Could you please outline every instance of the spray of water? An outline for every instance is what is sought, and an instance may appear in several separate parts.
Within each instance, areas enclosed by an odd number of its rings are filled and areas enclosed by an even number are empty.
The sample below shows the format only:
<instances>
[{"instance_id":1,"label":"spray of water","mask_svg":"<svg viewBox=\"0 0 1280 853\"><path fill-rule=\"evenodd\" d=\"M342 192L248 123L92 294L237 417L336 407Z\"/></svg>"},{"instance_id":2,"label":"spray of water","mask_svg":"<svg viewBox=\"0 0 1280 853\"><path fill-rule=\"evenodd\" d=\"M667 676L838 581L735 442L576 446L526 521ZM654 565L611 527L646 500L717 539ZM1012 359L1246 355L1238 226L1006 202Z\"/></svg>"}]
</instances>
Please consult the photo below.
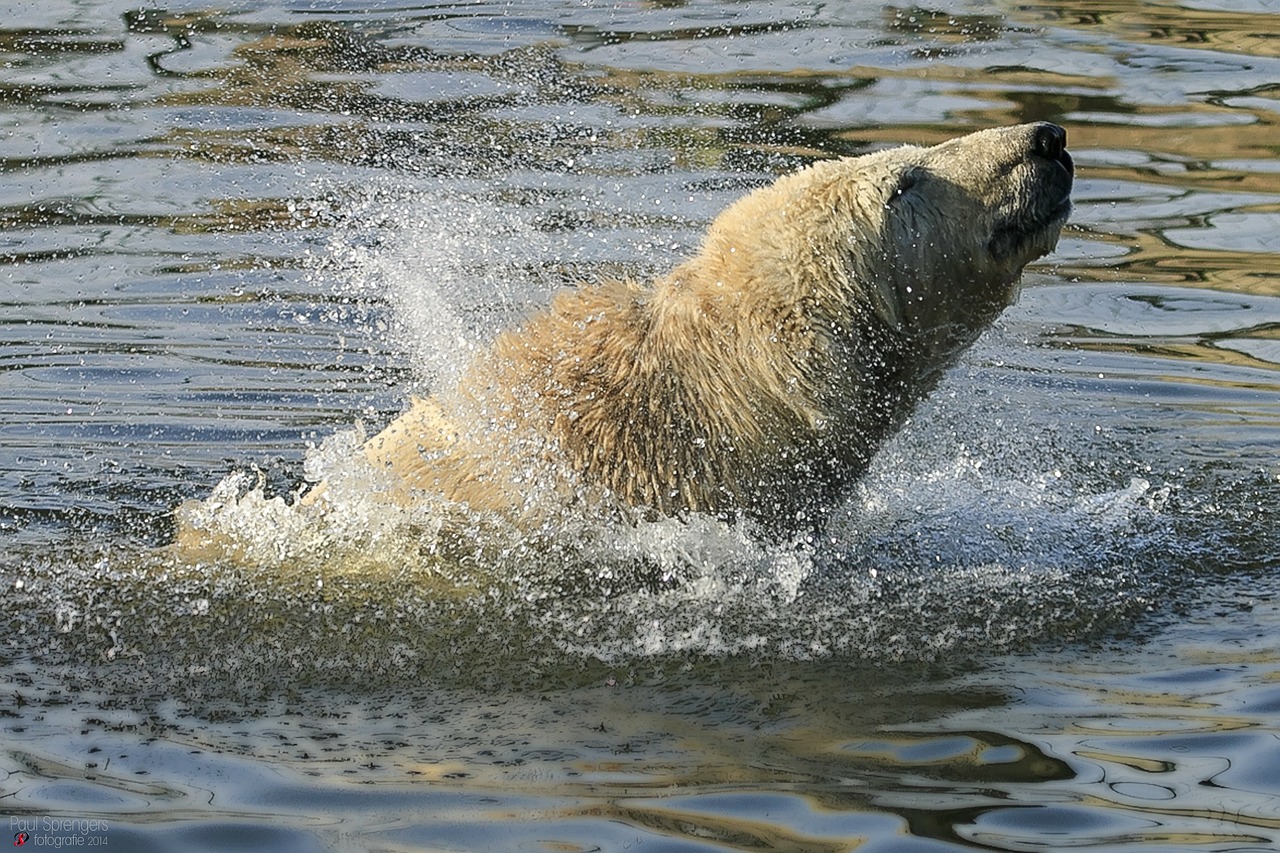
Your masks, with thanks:
<instances>
[{"instance_id":1,"label":"spray of water","mask_svg":"<svg viewBox=\"0 0 1280 853\"><path fill-rule=\"evenodd\" d=\"M636 521L566 513L532 532L442 500L402 505L381 498L375 473L358 451L365 433L358 423L311 449L306 476L328 484L324 505L305 505L293 495L270 495L252 472L231 473L207 498L182 508L182 521L218 543L210 556L86 547L0 565L0 587L11 591L9 643L61 664L132 661L152 684L157 670L205 685L256 677L402 682L446 677L547 678L593 666L635 666L712 658L924 660L1089 635L1155 605L1172 576L1210 551L1224 555L1232 545L1215 531L1229 527L1158 471L1126 477L1087 463L1094 456L1118 453L1063 433L1049 405L1012 406L991 393L979 354L953 373L888 448L823 533L780 542L761 537L749 524L700 516ZM390 330L413 363L415 389L445 388L515 305L538 302L554 285L531 259L567 251L501 206L461 195L433 194L425 200L372 196L355 218L359 226L336 240L321 269L346 296L389 303L395 322Z\"/></svg>"}]
</instances>

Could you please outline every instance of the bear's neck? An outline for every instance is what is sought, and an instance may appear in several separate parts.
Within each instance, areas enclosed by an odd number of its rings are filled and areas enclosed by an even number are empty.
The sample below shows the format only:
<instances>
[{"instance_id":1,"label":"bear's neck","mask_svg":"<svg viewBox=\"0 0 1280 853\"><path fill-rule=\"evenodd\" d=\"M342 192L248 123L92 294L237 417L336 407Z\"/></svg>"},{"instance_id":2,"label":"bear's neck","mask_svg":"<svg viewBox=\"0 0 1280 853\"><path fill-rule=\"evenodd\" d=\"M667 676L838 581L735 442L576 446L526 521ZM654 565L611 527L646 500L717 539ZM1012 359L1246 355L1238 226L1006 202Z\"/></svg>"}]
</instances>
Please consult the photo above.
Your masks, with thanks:
<instances>
[{"instance_id":1,"label":"bear's neck","mask_svg":"<svg viewBox=\"0 0 1280 853\"><path fill-rule=\"evenodd\" d=\"M668 352L686 351L688 359L681 364L698 385L713 386L731 383L737 395L751 402L750 410L773 412L811 424L822 416L816 409L818 389L812 375L821 341L809 313L809 300L797 300L794 294L762 286L760 275L769 275L769 271L748 272L720 266L727 277L712 279L705 274L707 265L696 258L657 282L647 308L652 321L651 334L663 338ZM751 411L736 413L735 417L750 417Z\"/></svg>"}]
</instances>

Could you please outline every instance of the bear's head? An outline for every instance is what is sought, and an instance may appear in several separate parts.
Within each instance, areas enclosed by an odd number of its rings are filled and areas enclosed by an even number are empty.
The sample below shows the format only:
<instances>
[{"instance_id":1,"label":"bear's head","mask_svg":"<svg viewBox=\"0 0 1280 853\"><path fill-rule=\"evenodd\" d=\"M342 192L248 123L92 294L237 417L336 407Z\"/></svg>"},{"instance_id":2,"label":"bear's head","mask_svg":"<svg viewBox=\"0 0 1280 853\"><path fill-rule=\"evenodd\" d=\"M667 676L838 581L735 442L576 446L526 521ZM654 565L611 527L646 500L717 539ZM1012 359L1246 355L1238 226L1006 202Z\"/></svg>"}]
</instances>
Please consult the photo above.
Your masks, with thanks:
<instances>
[{"instance_id":1,"label":"bear's head","mask_svg":"<svg viewBox=\"0 0 1280 853\"><path fill-rule=\"evenodd\" d=\"M677 323L649 324L645 330L662 329L679 346L705 340L706 356L684 359L682 370L699 377L696 398L717 397L700 389L722 387L721 398L739 400L724 431L733 447L762 448L733 488L735 500L759 517L791 525L797 517L821 518L823 504L863 471L876 447L906 418L951 363L1012 302L1024 265L1053 250L1070 211L1074 168L1062 127L1043 122L981 131L930 147L902 146L861 156L821 161L741 198L712 223L700 253L666 279L667 297L654 300L664 317L709 318L719 334L693 334Z\"/></svg>"},{"instance_id":2,"label":"bear's head","mask_svg":"<svg viewBox=\"0 0 1280 853\"><path fill-rule=\"evenodd\" d=\"M789 306L818 328L849 331L870 317L902 338L914 341L923 361L939 365L970 342L1012 301L1023 266L1053 249L1069 212L1074 169L1063 128L1043 122L981 131L931 147L901 146L861 156L821 161L741 199L713 223L699 257L677 270L673 280L706 291L724 290L730 282L737 300L747 292L770 304Z\"/></svg>"},{"instance_id":3,"label":"bear's head","mask_svg":"<svg viewBox=\"0 0 1280 853\"><path fill-rule=\"evenodd\" d=\"M1063 128L1046 122L976 132L929 148L905 146L842 162L854 168L854 227L846 232L853 285L868 296L877 315L893 328L946 351L966 345L1012 301L1024 265L1052 251L1070 212L1074 167Z\"/></svg>"}]
</instances>

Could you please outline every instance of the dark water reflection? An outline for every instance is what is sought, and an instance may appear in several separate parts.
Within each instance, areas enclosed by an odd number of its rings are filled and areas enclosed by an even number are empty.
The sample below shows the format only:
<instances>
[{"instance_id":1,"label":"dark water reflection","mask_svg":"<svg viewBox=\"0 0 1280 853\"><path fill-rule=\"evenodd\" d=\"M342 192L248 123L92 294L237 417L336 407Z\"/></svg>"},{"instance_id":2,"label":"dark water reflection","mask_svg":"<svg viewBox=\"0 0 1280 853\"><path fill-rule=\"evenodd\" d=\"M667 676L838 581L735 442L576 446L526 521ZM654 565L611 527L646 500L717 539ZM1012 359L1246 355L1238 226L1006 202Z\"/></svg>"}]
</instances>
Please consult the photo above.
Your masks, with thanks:
<instances>
[{"instance_id":1,"label":"dark water reflection","mask_svg":"<svg viewBox=\"0 0 1280 853\"><path fill-rule=\"evenodd\" d=\"M1265 850L1280 840L1275 744L1280 711L1275 580L1280 426L1280 135L1280 16L1270 2L944 4L932 7L799 3L250 3L229 7L56 1L20 4L0 25L0 527L7 544L0 572L0 827L44 839L143 850L495 849L830 850ZM951 374L832 523L830 542L771 548L719 529L657 527L569 552L504 551L510 583L469 599L439 595L440 566L408 551L392 572L363 573L363 539L321 564L258 570L172 566L150 548L168 537L171 507L248 468L274 493L298 482L305 448L354 423L389 418L412 389L445 382L472 347L564 283L664 269L695 245L711 216L745 190L816 158L945 139L976 127L1044 119L1066 125L1079 168L1075 215L1056 255L1031 273L1021 301ZM684 566L686 585L652 591L613 583L626 560Z\"/></svg>"}]
</instances>

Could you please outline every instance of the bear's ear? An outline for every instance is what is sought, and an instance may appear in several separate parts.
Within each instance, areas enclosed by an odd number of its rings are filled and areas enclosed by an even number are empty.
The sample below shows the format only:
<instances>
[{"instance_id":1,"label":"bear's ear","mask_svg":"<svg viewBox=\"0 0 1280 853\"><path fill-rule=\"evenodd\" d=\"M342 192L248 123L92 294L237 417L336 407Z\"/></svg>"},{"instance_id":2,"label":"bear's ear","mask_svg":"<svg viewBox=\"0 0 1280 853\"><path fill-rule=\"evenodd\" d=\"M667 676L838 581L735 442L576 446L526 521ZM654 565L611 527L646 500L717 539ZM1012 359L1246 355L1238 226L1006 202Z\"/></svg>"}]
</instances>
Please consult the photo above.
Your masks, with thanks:
<instances>
[{"instance_id":1,"label":"bear's ear","mask_svg":"<svg viewBox=\"0 0 1280 853\"><path fill-rule=\"evenodd\" d=\"M889 200L894 200L913 190L924 178L927 174L927 169L918 165L907 165L900 171L897 182L890 193Z\"/></svg>"}]
</instances>

